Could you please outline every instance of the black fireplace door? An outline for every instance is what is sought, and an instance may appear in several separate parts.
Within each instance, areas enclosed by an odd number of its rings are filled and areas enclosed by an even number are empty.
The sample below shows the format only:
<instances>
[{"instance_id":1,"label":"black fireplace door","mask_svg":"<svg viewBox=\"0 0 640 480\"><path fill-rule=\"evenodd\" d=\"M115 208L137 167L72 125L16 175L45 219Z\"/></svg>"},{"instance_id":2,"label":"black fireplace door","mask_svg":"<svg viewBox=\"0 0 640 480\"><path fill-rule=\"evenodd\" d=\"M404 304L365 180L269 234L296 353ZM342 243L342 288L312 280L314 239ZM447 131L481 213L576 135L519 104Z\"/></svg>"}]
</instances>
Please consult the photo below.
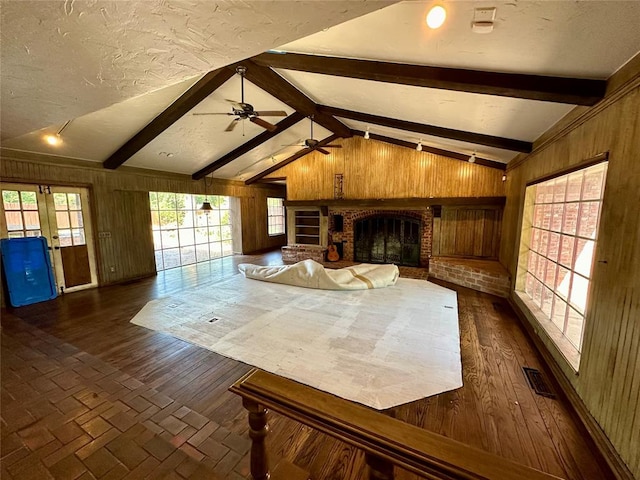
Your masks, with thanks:
<instances>
[{"instance_id":1,"label":"black fireplace door","mask_svg":"<svg viewBox=\"0 0 640 480\"><path fill-rule=\"evenodd\" d=\"M399 216L382 216L368 217L355 223L354 260L367 263L392 263L397 265L414 266L419 266L420 254L420 244L421 226L420 221L412 218Z\"/></svg>"}]
</instances>

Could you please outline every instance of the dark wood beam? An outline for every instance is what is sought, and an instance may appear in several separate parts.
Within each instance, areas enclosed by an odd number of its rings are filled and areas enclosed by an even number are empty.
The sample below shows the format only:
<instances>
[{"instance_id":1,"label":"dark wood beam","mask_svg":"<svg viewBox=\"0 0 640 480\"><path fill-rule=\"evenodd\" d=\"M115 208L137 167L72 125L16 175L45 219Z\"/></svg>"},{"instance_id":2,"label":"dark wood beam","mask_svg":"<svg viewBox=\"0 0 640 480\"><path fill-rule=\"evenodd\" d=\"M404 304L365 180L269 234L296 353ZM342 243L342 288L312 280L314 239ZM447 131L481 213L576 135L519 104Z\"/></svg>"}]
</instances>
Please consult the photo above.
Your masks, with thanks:
<instances>
[{"instance_id":1,"label":"dark wood beam","mask_svg":"<svg viewBox=\"0 0 640 480\"><path fill-rule=\"evenodd\" d=\"M341 137L338 135L334 134L318 142L316 146L312 148L305 148L297 152L286 159L269 168L249 179L245 181L245 185L250 185L258 181L264 177L293 162L316 150L317 148L322 147Z\"/></svg>"},{"instance_id":2,"label":"dark wood beam","mask_svg":"<svg viewBox=\"0 0 640 480\"><path fill-rule=\"evenodd\" d=\"M542 101L592 106L603 98L606 90L606 80L601 80L492 72L365 60L289 53L264 53L253 58L254 62L264 66L360 79L407 85L527 99Z\"/></svg>"},{"instance_id":3,"label":"dark wood beam","mask_svg":"<svg viewBox=\"0 0 640 480\"><path fill-rule=\"evenodd\" d=\"M226 165L270 139L294 125L306 117L299 112L295 112L290 115L276 124L276 129L272 131L265 130L265 131L228 153L219 159L206 166L192 175L193 180L198 180Z\"/></svg>"},{"instance_id":4,"label":"dark wood beam","mask_svg":"<svg viewBox=\"0 0 640 480\"><path fill-rule=\"evenodd\" d=\"M361 112L356 112L334 107L319 105L318 110L323 113L340 117L347 118L373 124L385 126L401 130L410 131L427 135L451 139L513 151L528 153L532 152L532 143L524 141L475 133L428 125L385 117Z\"/></svg>"},{"instance_id":5,"label":"dark wood beam","mask_svg":"<svg viewBox=\"0 0 640 480\"><path fill-rule=\"evenodd\" d=\"M222 68L207 73L167 108L102 163L104 167L110 169L116 169L188 112L233 76L234 72L226 68Z\"/></svg>"},{"instance_id":6,"label":"dark wood beam","mask_svg":"<svg viewBox=\"0 0 640 480\"><path fill-rule=\"evenodd\" d=\"M455 152L437 148L422 144L422 151L439 155L449 158L468 162L469 155L462 154ZM410 142L376 134L369 132L369 138L375 140L415 150L418 144ZM497 169L504 171L508 165L499 162L479 157L476 156L475 164ZM352 130L353 135L364 137L365 132L357 130Z\"/></svg>"},{"instance_id":7,"label":"dark wood beam","mask_svg":"<svg viewBox=\"0 0 640 480\"><path fill-rule=\"evenodd\" d=\"M350 129L345 125L330 115L318 111L315 103L291 84L274 71L267 67L261 66L249 60L245 60L237 65L243 65L247 67L246 77L249 81L297 111L302 113L307 116L314 116L314 121L340 137L347 138L351 136ZM236 64L228 68L235 69Z\"/></svg>"}]
</instances>

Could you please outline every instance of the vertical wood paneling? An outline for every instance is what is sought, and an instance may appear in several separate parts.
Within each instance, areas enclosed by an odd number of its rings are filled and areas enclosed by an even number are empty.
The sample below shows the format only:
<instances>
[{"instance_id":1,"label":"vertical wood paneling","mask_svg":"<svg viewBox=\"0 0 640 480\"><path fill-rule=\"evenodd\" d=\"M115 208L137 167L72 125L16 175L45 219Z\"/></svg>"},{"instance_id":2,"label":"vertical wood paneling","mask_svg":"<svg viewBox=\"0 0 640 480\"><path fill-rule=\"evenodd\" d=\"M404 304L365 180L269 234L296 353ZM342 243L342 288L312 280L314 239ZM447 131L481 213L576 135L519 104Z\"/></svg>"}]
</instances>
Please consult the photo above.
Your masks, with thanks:
<instances>
[{"instance_id":1,"label":"vertical wood paneling","mask_svg":"<svg viewBox=\"0 0 640 480\"><path fill-rule=\"evenodd\" d=\"M343 149L332 149L331 156L313 152L275 172L270 176L287 178L288 200L334 199L334 175L340 173L344 175L344 199L413 198L474 196L504 196L503 171L482 166L372 140L364 140L361 136L338 140Z\"/></svg>"},{"instance_id":2,"label":"vertical wood paneling","mask_svg":"<svg viewBox=\"0 0 640 480\"><path fill-rule=\"evenodd\" d=\"M443 207L438 234L434 229L434 244L439 242L438 255L447 256L477 257L498 258L500 220L500 210L494 209L467 207Z\"/></svg>"},{"instance_id":3,"label":"vertical wood paneling","mask_svg":"<svg viewBox=\"0 0 640 480\"><path fill-rule=\"evenodd\" d=\"M11 157L4 151L0 167L0 175L4 181L20 181L24 183L82 185L90 188L92 216L95 234L99 283L105 284L148 275L155 273L150 211L148 191L167 191L181 193L205 193L204 181L194 181L187 175L168 175L125 168L114 171L108 171L89 163L78 165L67 162L52 163L50 159ZM284 236L268 237L266 196L284 197L284 187L263 185L247 187L241 183L209 179L206 193L238 197L243 204L241 210L243 244L239 247L234 243L234 248L245 253L285 244ZM110 232L111 236L107 238L98 238L98 232Z\"/></svg>"},{"instance_id":4,"label":"vertical wood paneling","mask_svg":"<svg viewBox=\"0 0 640 480\"><path fill-rule=\"evenodd\" d=\"M635 87L623 96L541 150L507 173L507 201L505 205L500 260L515 275L525 186L529 181L569 167L603 152L609 152L609 163L586 322L579 376L575 375L545 335L540 336L585 404L636 478L640 477L640 89L636 79Z\"/></svg>"}]
</instances>

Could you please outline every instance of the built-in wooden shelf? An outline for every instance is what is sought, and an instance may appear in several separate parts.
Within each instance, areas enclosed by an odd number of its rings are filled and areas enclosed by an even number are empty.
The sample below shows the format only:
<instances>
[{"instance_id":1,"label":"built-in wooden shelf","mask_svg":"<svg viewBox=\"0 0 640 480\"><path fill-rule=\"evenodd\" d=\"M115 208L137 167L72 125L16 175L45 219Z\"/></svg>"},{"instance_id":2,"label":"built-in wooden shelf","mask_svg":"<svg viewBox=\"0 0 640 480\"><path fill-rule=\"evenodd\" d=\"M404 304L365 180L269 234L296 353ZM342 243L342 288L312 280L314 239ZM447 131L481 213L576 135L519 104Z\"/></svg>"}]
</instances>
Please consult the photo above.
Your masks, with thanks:
<instances>
[{"instance_id":1,"label":"built-in wooden shelf","mask_svg":"<svg viewBox=\"0 0 640 480\"><path fill-rule=\"evenodd\" d=\"M320 210L316 209L317 210L301 210L295 211L295 243L303 244L318 245L320 244Z\"/></svg>"}]
</instances>

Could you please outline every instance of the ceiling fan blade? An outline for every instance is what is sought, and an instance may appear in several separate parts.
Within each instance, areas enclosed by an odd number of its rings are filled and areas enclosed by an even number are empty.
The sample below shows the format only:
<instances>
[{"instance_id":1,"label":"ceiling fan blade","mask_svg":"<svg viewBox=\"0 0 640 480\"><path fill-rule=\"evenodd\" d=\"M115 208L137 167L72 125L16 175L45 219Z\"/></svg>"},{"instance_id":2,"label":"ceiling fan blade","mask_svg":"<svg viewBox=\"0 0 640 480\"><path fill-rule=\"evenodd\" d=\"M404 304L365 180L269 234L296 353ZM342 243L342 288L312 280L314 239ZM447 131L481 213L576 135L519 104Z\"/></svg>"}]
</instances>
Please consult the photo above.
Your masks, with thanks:
<instances>
[{"instance_id":1,"label":"ceiling fan blade","mask_svg":"<svg viewBox=\"0 0 640 480\"><path fill-rule=\"evenodd\" d=\"M325 155L329 155L330 153L330 152L321 147L316 147L315 150Z\"/></svg>"},{"instance_id":2,"label":"ceiling fan blade","mask_svg":"<svg viewBox=\"0 0 640 480\"><path fill-rule=\"evenodd\" d=\"M255 115L264 116L287 116L287 113L284 111L269 110L271 111L254 111Z\"/></svg>"},{"instance_id":3,"label":"ceiling fan blade","mask_svg":"<svg viewBox=\"0 0 640 480\"><path fill-rule=\"evenodd\" d=\"M277 130L276 126L266 121L261 119L258 117L250 117L250 121L272 132Z\"/></svg>"},{"instance_id":4,"label":"ceiling fan blade","mask_svg":"<svg viewBox=\"0 0 640 480\"><path fill-rule=\"evenodd\" d=\"M242 102L239 102L234 100L228 99L224 99L228 102L234 105L236 108L241 109L242 109Z\"/></svg>"},{"instance_id":5,"label":"ceiling fan blade","mask_svg":"<svg viewBox=\"0 0 640 480\"><path fill-rule=\"evenodd\" d=\"M230 113L214 112L209 113L205 112L201 113L193 113L193 115L235 115L234 113Z\"/></svg>"},{"instance_id":6,"label":"ceiling fan blade","mask_svg":"<svg viewBox=\"0 0 640 480\"><path fill-rule=\"evenodd\" d=\"M233 131L233 130L239 121L241 119L237 118L233 120L232 120L225 130L225 132L229 132Z\"/></svg>"}]
</instances>

